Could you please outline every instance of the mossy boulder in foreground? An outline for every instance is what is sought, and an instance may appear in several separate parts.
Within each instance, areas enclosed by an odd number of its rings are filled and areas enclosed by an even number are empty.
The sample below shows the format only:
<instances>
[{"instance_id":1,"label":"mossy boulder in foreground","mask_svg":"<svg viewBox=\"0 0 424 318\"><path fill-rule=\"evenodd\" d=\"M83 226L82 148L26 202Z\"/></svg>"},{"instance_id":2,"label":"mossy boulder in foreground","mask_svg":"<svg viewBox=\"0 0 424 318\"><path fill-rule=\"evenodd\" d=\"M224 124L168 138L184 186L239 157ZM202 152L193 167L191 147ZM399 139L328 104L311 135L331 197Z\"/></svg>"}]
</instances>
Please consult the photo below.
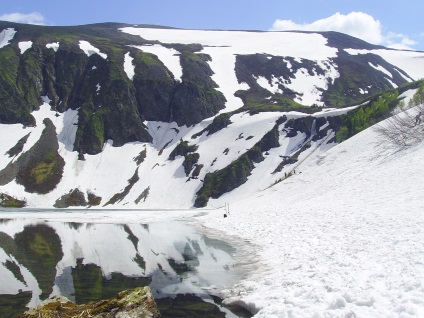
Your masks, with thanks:
<instances>
[{"instance_id":1,"label":"mossy boulder in foreground","mask_svg":"<svg viewBox=\"0 0 424 318\"><path fill-rule=\"evenodd\" d=\"M161 317L149 287L139 287L134 289L121 292L115 297L95 303L90 303L82 305L77 305L73 303L65 297L57 296L49 299L43 302L36 308L28 310L19 317L24 318L35 318L60 317L64 318L73 317L91 318L109 317L144 318L142 317L156 318Z\"/></svg>"}]
</instances>

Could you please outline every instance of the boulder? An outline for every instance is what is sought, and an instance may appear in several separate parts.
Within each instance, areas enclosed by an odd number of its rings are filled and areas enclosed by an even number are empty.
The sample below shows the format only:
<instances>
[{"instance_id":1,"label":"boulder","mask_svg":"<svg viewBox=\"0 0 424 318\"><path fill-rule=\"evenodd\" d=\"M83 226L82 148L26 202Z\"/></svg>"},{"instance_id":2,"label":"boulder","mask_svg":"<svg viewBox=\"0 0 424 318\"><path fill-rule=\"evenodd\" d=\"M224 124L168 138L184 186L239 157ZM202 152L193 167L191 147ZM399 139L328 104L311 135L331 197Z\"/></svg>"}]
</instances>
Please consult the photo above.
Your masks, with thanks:
<instances>
[{"instance_id":1,"label":"boulder","mask_svg":"<svg viewBox=\"0 0 424 318\"><path fill-rule=\"evenodd\" d=\"M70 317L95 318L118 318L122 317L129 318L157 318L161 317L149 287L139 287L134 289L121 292L116 297L94 303L90 303L81 305L77 305L73 303L65 297L61 296L56 296L42 302L38 307L29 310L20 316L22 318L36 318L59 317L66 318Z\"/></svg>"}]
</instances>

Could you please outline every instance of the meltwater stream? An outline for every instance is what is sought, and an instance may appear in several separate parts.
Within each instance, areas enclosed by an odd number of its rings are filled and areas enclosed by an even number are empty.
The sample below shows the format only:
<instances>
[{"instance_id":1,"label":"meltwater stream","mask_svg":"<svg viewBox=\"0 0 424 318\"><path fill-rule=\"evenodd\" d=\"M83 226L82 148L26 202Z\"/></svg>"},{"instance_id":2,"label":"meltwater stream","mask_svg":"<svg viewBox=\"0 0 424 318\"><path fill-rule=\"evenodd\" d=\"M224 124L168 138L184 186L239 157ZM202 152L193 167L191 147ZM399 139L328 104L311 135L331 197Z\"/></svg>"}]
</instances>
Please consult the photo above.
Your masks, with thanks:
<instances>
[{"instance_id":1,"label":"meltwater stream","mask_svg":"<svg viewBox=\"0 0 424 318\"><path fill-rule=\"evenodd\" d=\"M240 278L233 269L235 249L228 243L201 233L188 223L177 221L146 223L122 223L68 222L51 219L22 218L18 212L8 219L0 218L0 307L1 317L13 317L24 311L26 307L33 307L52 295L62 295L77 303L84 303L113 297L120 291L149 284L163 317L197 317L196 312L189 313L185 308L179 308L175 300L179 300L183 307L191 307L210 312L209 317L228 317L247 316L240 313L236 315L221 306L214 295L220 290L233 284Z\"/></svg>"}]
</instances>

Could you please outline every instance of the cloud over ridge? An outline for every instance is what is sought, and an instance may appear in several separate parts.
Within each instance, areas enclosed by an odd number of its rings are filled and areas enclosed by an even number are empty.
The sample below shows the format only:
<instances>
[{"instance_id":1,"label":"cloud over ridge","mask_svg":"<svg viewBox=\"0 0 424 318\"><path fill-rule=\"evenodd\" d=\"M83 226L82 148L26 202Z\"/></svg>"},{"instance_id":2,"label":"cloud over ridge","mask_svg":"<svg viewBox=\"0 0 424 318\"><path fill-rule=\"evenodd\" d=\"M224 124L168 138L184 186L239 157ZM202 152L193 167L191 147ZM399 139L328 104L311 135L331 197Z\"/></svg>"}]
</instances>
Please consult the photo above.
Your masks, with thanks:
<instances>
[{"instance_id":1,"label":"cloud over ridge","mask_svg":"<svg viewBox=\"0 0 424 318\"><path fill-rule=\"evenodd\" d=\"M338 12L331 16L323 19L317 20L311 23L305 23L301 24L294 22L291 20L283 20L277 19L273 24L271 31L335 31L347 34L361 39L373 44L379 44L400 49L411 49L410 45L414 45L417 43L410 39L405 35L390 33L386 36L383 34L381 22L370 15L362 12L352 12L346 15L345 15ZM395 43L394 39L398 40Z\"/></svg>"},{"instance_id":2,"label":"cloud over ridge","mask_svg":"<svg viewBox=\"0 0 424 318\"><path fill-rule=\"evenodd\" d=\"M43 15L41 13L37 12L27 13L29 14L14 12L16 13L11 13L1 14L0 16L0 20L13 22L31 24L41 25L45 24L45 19Z\"/></svg>"}]
</instances>

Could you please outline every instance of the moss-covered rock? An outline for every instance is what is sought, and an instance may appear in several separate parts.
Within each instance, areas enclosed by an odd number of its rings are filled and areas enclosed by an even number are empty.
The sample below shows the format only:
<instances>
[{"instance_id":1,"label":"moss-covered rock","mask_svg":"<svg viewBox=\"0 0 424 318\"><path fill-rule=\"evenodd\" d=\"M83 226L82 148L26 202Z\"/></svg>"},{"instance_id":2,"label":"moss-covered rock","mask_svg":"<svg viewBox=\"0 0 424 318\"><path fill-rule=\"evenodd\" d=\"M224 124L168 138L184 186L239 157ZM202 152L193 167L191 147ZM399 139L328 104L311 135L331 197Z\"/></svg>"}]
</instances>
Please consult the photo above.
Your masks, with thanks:
<instances>
[{"instance_id":1,"label":"moss-covered rock","mask_svg":"<svg viewBox=\"0 0 424 318\"><path fill-rule=\"evenodd\" d=\"M82 305L76 305L66 298L61 296L54 297L45 301L38 307L27 311L19 317L23 318L47 318L54 317L69 318L73 317L92 318L108 317L113 318L123 317L130 318L157 318L161 317L153 297L150 291L149 287L139 287L134 289L120 292L116 297L94 303L90 303Z\"/></svg>"},{"instance_id":2,"label":"moss-covered rock","mask_svg":"<svg viewBox=\"0 0 424 318\"><path fill-rule=\"evenodd\" d=\"M0 207L20 208L25 207L26 205L26 201L24 200L20 200L14 197L4 193L0 193Z\"/></svg>"}]
</instances>

